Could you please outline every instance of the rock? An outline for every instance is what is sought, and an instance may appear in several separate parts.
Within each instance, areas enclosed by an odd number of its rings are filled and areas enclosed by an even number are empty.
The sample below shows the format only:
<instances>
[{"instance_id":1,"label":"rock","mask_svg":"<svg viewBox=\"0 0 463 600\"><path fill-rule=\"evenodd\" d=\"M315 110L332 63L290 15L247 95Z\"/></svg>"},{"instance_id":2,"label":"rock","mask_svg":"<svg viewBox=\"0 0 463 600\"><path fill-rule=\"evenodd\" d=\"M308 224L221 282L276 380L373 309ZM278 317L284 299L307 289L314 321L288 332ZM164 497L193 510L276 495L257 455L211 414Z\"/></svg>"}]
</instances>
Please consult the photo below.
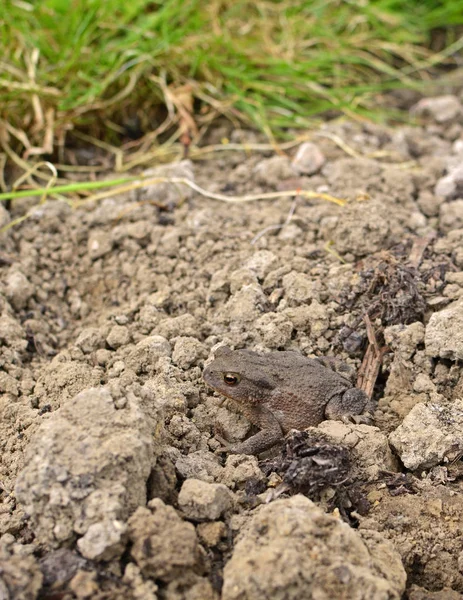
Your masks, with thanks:
<instances>
[{"instance_id":1,"label":"rock","mask_svg":"<svg viewBox=\"0 0 463 600\"><path fill-rule=\"evenodd\" d=\"M424 190L419 193L417 200L417 203L421 211L425 216L430 217L436 217L439 213L439 207L445 199L437 196L428 190Z\"/></svg>"},{"instance_id":2,"label":"rock","mask_svg":"<svg viewBox=\"0 0 463 600\"><path fill-rule=\"evenodd\" d=\"M459 196L463 195L463 166L459 166L449 171L449 173L437 181L434 191L435 196L449 200L455 199Z\"/></svg>"},{"instance_id":3,"label":"rock","mask_svg":"<svg viewBox=\"0 0 463 600\"><path fill-rule=\"evenodd\" d=\"M40 427L27 448L25 466L18 477L16 485L16 498L29 516L37 541L53 548L73 540L78 535L85 535L92 525L110 520L123 521L139 506L146 502L146 483L155 459L153 432L155 426L139 408L137 400L131 395L127 397L124 408L118 410L107 388L85 390L51 415Z\"/></svg>"},{"instance_id":4,"label":"rock","mask_svg":"<svg viewBox=\"0 0 463 600\"><path fill-rule=\"evenodd\" d=\"M206 358L208 353L204 345L200 341L193 337L182 336L176 339L174 349L172 355L172 360L175 365L185 370L196 364L201 360Z\"/></svg>"},{"instance_id":5,"label":"rock","mask_svg":"<svg viewBox=\"0 0 463 600\"><path fill-rule=\"evenodd\" d=\"M15 319L7 314L0 316L0 344L14 349L20 352L26 350L28 344L25 331L19 322Z\"/></svg>"},{"instance_id":6,"label":"rock","mask_svg":"<svg viewBox=\"0 0 463 600\"><path fill-rule=\"evenodd\" d=\"M459 121L463 115L463 106L455 95L443 95L440 96L422 99L410 109L411 114L419 117L426 118L440 124L446 124L455 121Z\"/></svg>"},{"instance_id":7,"label":"rock","mask_svg":"<svg viewBox=\"0 0 463 600\"><path fill-rule=\"evenodd\" d=\"M22 272L15 270L10 270L7 275L5 280L6 286L6 296L10 303L16 310L20 310L26 307L29 300L34 293L34 288L27 278Z\"/></svg>"},{"instance_id":8,"label":"rock","mask_svg":"<svg viewBox=\"0 0 463 600\"><path fill-rule=\"evenodd\" d=\"M6 393L10 394L15 397L17 397L19 393L18 381L13 377L6 372L0 371L0 394Z\"/></svg>"},{"instance_id":9,"label":"rock","mask_svg":"<svg viewBox=\"0 0 463 600\"><path fill-rule=\"evenodd\" d=\"M130 342L130 333L128 328L124 325L114 325L106 338L106 342L110 348L115 349L122 347L126 345Z\"/></svg>"},{"instance_id":10,"label":"rock","mask_svg":"<svg viewBox=\"0 0 463 600\"><path fill-rule=\"evenodd\" d=\"M292 271L283 277L283 289L284 287L286 297L298 304L304 304L313 299L318 299L320 286L320 282L314 280L304 273L301 273L296 271Z\"/></svg>"},{"instance_id":11,"label":"rock","mask_svg":"<svg viewBox=\"0 0 463 600\"><path fill-rule=\"evenodd\" d=\"M361 535L340 520L324 513L311 501L299 494L289 499L275 501L269 505L259 507L241 529L231 559L225 564L222 600L284 600L344 598L351 600L362 600L366 598L399 600L405 588L406 576L399 556L390 543L373 531Z\"/></svg>"},{"instance_id":12,"label":"rock","mask_svg":"<svg viewBox=\"0 0 463 600\"><path fill-rule=\"evenodd\" d=\"M451 202L441 204L439 212L439 226L442 231L446 232L463 227L463 199L459 199Z\"/></svg>"},{"instance_id":13,"label":"rock","mask_svg":"<svg viewBox=\"0 0 463 600\"><path fill-rule=\"evenodd\" d=\"M302 306L290 307L285 309L282 314L283 314L289 318L297 330L305 332L310 332L310 324L312 317L311 307L306 305L300 305Z\"/></svg>"},{"instance_id":14,"label":"rock","mask_svg":"<svg viewBox=\"0 0 463 600\"><path fill-rule=\"evenodd\" d=\"M218 456L211 452L200 450L184 456L180 456L175 463L175 468L183 479L192 478L206 482L213 482L219 480L222 475L224 468L220 465Z\"/></svg>"},{"instance_id":15,"label":"rock","mask_svg":"<svg viewBox=\"0 0 463 600\"><path fill-rule=\"evenodd\" d=\"M274 268L278 261L277 256L273 253L267 250L261 250L254 253L244 264L244 268L245 268L255 273L256 277L260 280L263 280L270 271Z\"/></svg>"},{"instance_id":16,"label":"rock","mask_svg":"<svg viewBox=\"0 0 463 600\"><path fill-rule=\"evenodd\" d=\"M440 405L433 403L424 404L422 403L416 404L404 419L401 425L389 435L389 441L400 457L405 467L412 470L427 469L435 466L442 462L447 462L457 458L463 450L463 440L461 433L463 426L463 400L458 399L449 405Z\"/></svg>"},{"instance_id":17,"label":"rock","mask_svg":"<svg viewBox=\"0 0 463 600\"><path fill-rule=\"evenodd\" d=\"M225 524L221 521L216 521L212 522L199 523L196 529L201 541L209 547L214 547L218 545L222 539L226 538L227 532L227 528Z\"/></svg>"},{"instance_id":18,"label":"rock","mask_svg":"<svg viewBox=\"0 0 463 600\"><path fill-rule=\"evenodd\" d=\"M90 525L83 537L78 540L77 545L81 554L86 558L92 560L101 560L108 561L114 558L121 556L125 548L126 534L126 527L125 523L115 520L108 520Z\"/></svg>"},{"instance_id":19,"label":"rock","mask_svg":"<svg viewBox=\"0 0 463 600\"><path fill-rule=\"evenodd\" d=\"M321 169L325 162L325 156L316 144L309 142L305 142L299 146L298 150L291 164L294 169L301 174L312 175Z\"/></svg>"},{"instance_id":20,"label":"rock","mask_svg":"<svg viewBox=\"0 0 463 600\"><path fill-rule=\"evenodd\" d=\"M156 333L170 340L171 338L181 336L192 336L197 335L199 328L199 324L193 315L187 313L176 317L167 318L161 321L156 328Z\"/></svg>"},{"instance_id":21,"label":"rock","mask_svg":"<svg viewBox=\"0 0 463 600\"><path fill-rule=\"evenodd\" d=\"M79 335L75 343L76 346L81 349L84 354L89 354L94 351L100 348L104 347L104 339L102 334L99 329L91 327L84 329Z\"/></svg>"},{"instance_id":22,"label":"rock","mask_svg":"<svg viewBox=\"0 0 463 600\"><path fill-rule=\"evenodd\" d=\"M107 232L103 231L92 231L89 236L88 243L88 254L92 260L96 260L108 254L112 251L113 247L113 240Z\"/></svg>"},{"instance_id":23,"label":"rock","mask_svg":"<svg viewBox=\"0 0 463 600\"><path fill-rule=\"evenodd\" d=\"M307 313L308 315L308 323L311 334L316 338L318 338L326 332L329 326L329 316L328 311L325 305L321 303L314 299L311 304Z\"/></svg>"},{"instance_id":24,"label":"rock","mask_svg":"<svg viewBox=\"0 0 463 600\"><path fill-rule=\"evenodd\" d=\"M425 342L426 354L431 357L437 357L455 360L463 360L463 300L459 300L432 315L426 327L425 336Z\"/></svg>"},{"instance_id":25,"label":"rock","mask_svg":"<svg viewBox=\"0 0 463 600\"><path fill-rule=\"evenodd\" d=\"M172 581L178 577L183 576L188 572L202 572L202 555L201 550L194 527L191 523L184 522L178 515L173 507L167 506L159 499L150 500L147 508L139 507L129 520L128 525L129 538L132 542L131 555L145 577L159 579L164 582Z\"/></svg>"},{"instance_id":26,"label":"rock","mask_svg":"<svg viewBox=\"0 0 463 600\"><path fill-rule=\"evenodd\" d=\"M179 494L178 500L179 506L187 518L197 521L213 521L218 519L225 513L230 510L233 504L233 498L231 493L225 485L214 483L209 483L196 479L187 479L183 484Z\"/></svg>"},{"instance_id":27,"label":"rock","mask_svg":"<svg viewBox=\"0 0 463 600\"><path fill-rule=\"evenodd\" d=\"M99 590L99 587L97 583L97 575L96 571L79 570L70 582L69 587L78 600L84 600L94 598Z\"/></svg>"},{"instance_id":28,"label":"rock","mask_svg":"<svg viewBox=\"0 0 463 600\"><path fill-rule=\"evenodd\" d=\"M227 487L234 490L237 489L243 489L248 481L263 481L267 479L259 467L259 462L256 456L248 455L240 455L230 454L227 458L221 480Z\"/></svg>"},{"instance_id":29,"label":"rock","mask_svg":"<svg viewBox=\"0 0 463 600\"><path fill-rule=\"evenodd\" d=\"M321 423L317 428L313 428L314 432L321 431L332 444L341 444L351 449L356 464L363 472L363 478L370 480L376 480L381 471L398 471L398 466L397 461L393 455L389 446L387 436L376 427L361 424L359 425L343 423L339 421L334 421L328 420Z\"/></svg>"},{"instance_id":30,"label":"rock","mask_svg":"<svg viewBox=\"0 0 463 600\"><path fill-rule=\"evenodd\" d=\"M219 318L223 323L241 324L255 321L265 310L268 303L267 299L261 287L257 284L244 285L245 286L234 294L231 297L220 312Z\"/></svg>"},{"instance_id":31,"label":"rock","mask_svg":"<svg viewBox=\"0 0 463 600\"><path fill-rule=\"evenodd\" d=\"M139 189L134 191L134 200L140 202L147 200L160 203L168 208L173 208L184 200L192 198L194 191L186 184L161 182L159 183L147 183L147 185ZM144 178L183 178L194 182L194 168L193 163L189 160L184 160L177 163L162 165L143 171Z\"/></svg>"},{"instance_id":32,"label":"rock","mask_svg":"<svg viewBox=\"0 0 463 600\"><path fill-rule=\"evenodd\" d=\"M34 600L37 598L42 586L43 577L38 564L32 553L32 547L26 547L15 543L13 536L7 535L0 537L0 600Z\"/></svg>"},{"instance_id":33,"label":"rock","mask_svg":"<svg viewBox=\"0 0 463 600\"><path fill-rule=\"evenodd\" d=\"M152 335L139 342L133 349L129 351L126 361L126 365L138 374L141 373L151 373L155 371L157 362L160 357L171 356L172 351L171 346L168 340L161 336L156 335Z\"/></svg>"},{"instance_id":34,"label":"rock","mask_svg":"<svg viewBox=\"0 0 463 600\"><path fill-rule=\"evenodd\" d=\"M291 321L281 314L272 312L264 314L256 321L255 326L261 335L264 344L267 348L272 349L284 348L291 339L293 328Z\"/></svg>"},{"instance_id":35,"label":"rock","mask_svg":"<svg viewBox=\"0 0 463 600\"><path fill-rule=\"evenodd\" d=\"M230 292L232 295L239 291L246 286L253 286L258 284L256 275L254 271L245 267L243 267L230 273L226 278L229 284Z\"/></svg>"}]
</instances>

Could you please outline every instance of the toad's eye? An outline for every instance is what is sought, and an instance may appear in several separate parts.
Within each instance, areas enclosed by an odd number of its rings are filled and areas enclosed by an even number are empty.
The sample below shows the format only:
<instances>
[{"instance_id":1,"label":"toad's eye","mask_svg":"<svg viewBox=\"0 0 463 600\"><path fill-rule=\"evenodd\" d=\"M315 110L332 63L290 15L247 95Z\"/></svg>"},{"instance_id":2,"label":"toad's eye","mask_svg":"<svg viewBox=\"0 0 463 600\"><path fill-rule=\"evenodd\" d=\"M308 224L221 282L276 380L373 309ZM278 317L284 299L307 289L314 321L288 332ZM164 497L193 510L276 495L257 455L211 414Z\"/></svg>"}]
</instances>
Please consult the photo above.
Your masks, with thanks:
<instances>
[{"instance_id":1,"label":"toad's eye","mask_svg":"<svg viewBox=\"0 0 463 600\"><path fill-rule=\"evenodd\" d=\"M233 386L237 385L240 381L240 377L238 374L234 373L224 373L223 376L223 382L229 386Z\"/></svg>"}]
</instances>

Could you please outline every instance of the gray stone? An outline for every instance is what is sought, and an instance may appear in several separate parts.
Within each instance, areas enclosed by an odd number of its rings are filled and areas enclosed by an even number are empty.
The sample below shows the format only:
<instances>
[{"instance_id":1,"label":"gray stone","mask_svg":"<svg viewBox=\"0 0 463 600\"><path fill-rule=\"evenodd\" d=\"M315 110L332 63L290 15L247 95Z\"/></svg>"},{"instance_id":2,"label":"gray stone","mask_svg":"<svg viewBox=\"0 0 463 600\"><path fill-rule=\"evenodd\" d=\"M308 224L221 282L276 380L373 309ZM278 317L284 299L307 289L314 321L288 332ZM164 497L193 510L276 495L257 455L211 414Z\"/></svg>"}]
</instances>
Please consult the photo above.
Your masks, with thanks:
<instances>
[{"instance_id":1,"label":"gray stone","mask_svg":"<svg viewBox=\"0 0 463 600\"><path fill-rule=\"evenodd\" d=\"M450 200L455 198L460 195L463 195L463 166L460 166L453 169L446 175L438 180L435 187L434 192L436 196Z\"/></svg>"},{"instance_id":2,"label":"gray stone","mask_svg":"<svg viewBox=\"0 0 463 600\"><path fill-rule=\"evenodd\" d=\"M88 251L89 255L92 260L96 260L104 256L112 251L113 245L113 241L108 233L104 231L97 231L99 230L90 232L88 243Z\"/></svg>"},{"instance_id":3,"label":"gray stone","mask_svg":"<svg viewBox=\"0 0 463 600\"><path fill-rule=\"evenodd\" d=\"M6 296L12 305L16 310L20 310L26 307L29 300L34 293L34 288L27 278L22 272L14 270L10 270L6 277Z\"/></svg>"},{"instance_id":4,"label":"gray stone","mask_svg":"<svg viewBox=\"0 0 463 600\"><path fill-rule=\"evenodd\" d=\"M456 400L451 404L446 406L435 403L424 404L420 403L415 405L398 428L390 434L389 441L399 455L405 467L414 470L431 468L442 462L448 462L458 457L463 450L463 400Z\"/></svg>"},{"instance_id":5,"label":"gray stone","mask_svg":"<svg viewBox=\"0 0 463 600\"><path fill-rule=\"evenodd\" d=\"M428 118L438 123L449 123L453 121L458 121L463 115L463 106L457 97L453 95L443 95L429 98L424 98L421 100L411 108L411 114L424 118Z\"/></svg>"},{"instance_id":6,"label":"gray stone","mask_svg":"<svg viewBox=\"0 0 463 600\"><path fill-rule=\"evenodd\" d=\"M81 554L86 558L93 560L109 560L121 556L125 548L126 534L127 527L123 522L115 520L107 520L91 525L82 538L78 540L77 545Z\"/></svg>"},{"instance_id":7,"label":"gray stone","mask_svg":"<svg viewBox=\"0 0 463 600\"><path fill-rule=\"evenodd\" d=\"M321 169L325 162L325 156L316 144L309 142L305 142L299 146L298 150L291 164L293 168L301 174L312 175Z\"/></svg>"},{"instance_id":8,"label":"gray stone","mask_svg":"<svg viewBox=\"0 0 463 600\"><path fill-rule=\"evenodd\" d=\"M196 479L187 479L183 484L178 497L179 507L188 518L197 521L211 521L219 519L223 514L230 510L233 504L233 496L229 489L223 484L209 483Z\"/></svg>"},{"instance_id":9,"label":"gray stone","mask_svg":"<svg viewBox=\"0 0 463 600\"><path fill-rule=\"evenodd\" d=\"M431 357L437 357L455 360L463 360L463 299L453 303L447 307L435 313L433 313L426 327L425 336L425 340L426 354Z\"/></svg>"}]
</instances>

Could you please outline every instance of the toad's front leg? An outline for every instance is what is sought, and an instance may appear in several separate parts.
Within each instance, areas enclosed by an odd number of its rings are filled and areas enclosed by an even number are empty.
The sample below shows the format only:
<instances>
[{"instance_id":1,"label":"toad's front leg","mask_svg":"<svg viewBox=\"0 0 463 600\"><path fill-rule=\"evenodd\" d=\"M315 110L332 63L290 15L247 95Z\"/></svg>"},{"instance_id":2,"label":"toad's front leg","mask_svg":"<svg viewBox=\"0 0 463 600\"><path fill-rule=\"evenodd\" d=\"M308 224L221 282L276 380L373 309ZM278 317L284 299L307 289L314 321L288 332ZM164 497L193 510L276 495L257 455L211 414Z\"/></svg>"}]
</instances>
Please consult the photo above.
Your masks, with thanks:
<instances>
[{"instance_id":1,"label":"toad's front leg","mask_svg":"<svg viewBox=\"0 0 463 600\"><path fill-rule=\"evenodd\" d=\"M246 440L238 443L226 444L217 451L222 452L226 452L238 454L245 454L256 455L270 448L279 442L284 437L284 433L280 424L276 418L270 410L260 405L245 406L247 407L243 411L246 417L255 425L260 428L260 431Z\"/></svg>"}]
</instances>

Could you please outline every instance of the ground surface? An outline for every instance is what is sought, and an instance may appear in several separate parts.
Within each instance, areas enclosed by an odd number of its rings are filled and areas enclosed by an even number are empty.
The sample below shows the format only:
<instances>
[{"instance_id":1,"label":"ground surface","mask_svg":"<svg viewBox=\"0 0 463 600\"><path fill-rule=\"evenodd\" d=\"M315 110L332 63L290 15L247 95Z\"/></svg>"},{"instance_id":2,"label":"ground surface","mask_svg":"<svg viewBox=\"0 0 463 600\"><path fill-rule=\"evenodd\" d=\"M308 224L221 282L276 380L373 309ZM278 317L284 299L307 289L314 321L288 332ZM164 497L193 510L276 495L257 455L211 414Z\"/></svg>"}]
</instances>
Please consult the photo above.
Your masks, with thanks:
<instances>
[{"instance_id":1,"label":"ground surface","mask_svg":"<svg viewBox=\"0 0 463 600\"><path fill-rule=\"evenodd\" d=\"M416 108L423 125L390 129L344 121L328 123L312 136L316 146L282 155L230 151L204 161L171 166L168 174L191 177L206 190L236 195L302 188L348 199L344 208L323 200L293 199L225 204L178 187L151 188L135 196L117 196L74 212L63 202L50 202L1 238L0 269L0 598L280 599L305 598L459 598L463 592L462 452L463 448L463 110L457 96ZM221 402L201 381L202 368L218 343L261 351L293 349L308 355L336 355L358 370L367 348L364 313L370 317L379 345L388 347L373 395L377 402L374 426L325 422L304 438L289 439L283 456L254 457L217 455L216 432L233 442L244 439L252 430L233 405ZM254 133L223 129L213 134L247 144L254 140ZM24 213L31 204L28 200L0 210L1 223ZM170 210L162 211L148 201L168 202Z\"/></svg>"}]
</instances>

